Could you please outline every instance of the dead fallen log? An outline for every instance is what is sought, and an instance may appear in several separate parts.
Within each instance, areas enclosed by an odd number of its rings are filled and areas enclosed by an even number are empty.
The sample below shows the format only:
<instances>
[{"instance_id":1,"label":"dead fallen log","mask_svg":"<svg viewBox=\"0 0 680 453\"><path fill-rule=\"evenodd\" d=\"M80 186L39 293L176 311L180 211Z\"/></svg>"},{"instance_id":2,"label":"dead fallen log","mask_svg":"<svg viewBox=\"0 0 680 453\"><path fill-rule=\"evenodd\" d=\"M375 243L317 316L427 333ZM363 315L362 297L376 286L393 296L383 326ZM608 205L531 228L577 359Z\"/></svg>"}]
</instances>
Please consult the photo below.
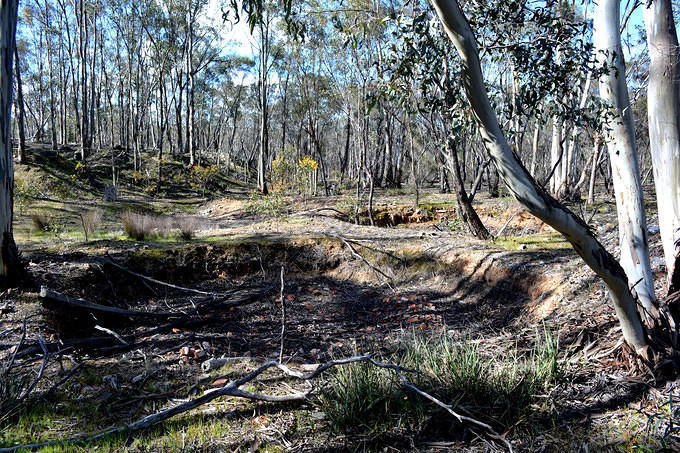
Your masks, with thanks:
<instances>
[{"instance_id":1,"label":"dead fallen log","mask_svg":"<svg viewBox=\"0 0 680 453\"><path fill-rule=\"evenodd\" d=\"M102 305L79 298L73 298L51 290L44 286L41 286L40 297L47 300L59 303L66 304L90 310L116 314L125 316L140 317L164 317L162 318L182 316L180 313L166 312L148 312L124 309L116 307Z\"/></svg>"},{"instance_id":2,"label":"dead fallen log","mask_svg":"<svg viewBox=\"0 0 680 453\"><path fill-rule=\"evenodd\" d=\"M188 314L171 313L176 319L146 331L138 332L134 335L106 336L66 339L59 342L44 344L50 353L73 348L96 350L99 355L104 356L154 344L150 341L138 341L139 338L147 338L159 333L167 332L173 328L200 327L211 323L224 321L218 315L231 308L243 306L253 303L271 293L273 286L265 286L257 289L243 288L243 291L249 291L246 295L236 299L225 298L217 299L211 297L203 299ZM106 309L115 309L115 313L129 315L129 312L153 316L154 312L138 312L99 305L82 299L75 299L49 290L43 286L41 290L41 297L88 309L96 309L92 307L102 307ZM25 344L21 343L18 348L13 345L0 345L8 349L15 348L14 352L19 359L39 353L43 350L39 344ZM160 317L167 317L168 314L156 313ZM203 310L207 312L198 317L198 312ZM60 299L55 299L47 296L54 296Z\"/></svg>"}]
</instances>

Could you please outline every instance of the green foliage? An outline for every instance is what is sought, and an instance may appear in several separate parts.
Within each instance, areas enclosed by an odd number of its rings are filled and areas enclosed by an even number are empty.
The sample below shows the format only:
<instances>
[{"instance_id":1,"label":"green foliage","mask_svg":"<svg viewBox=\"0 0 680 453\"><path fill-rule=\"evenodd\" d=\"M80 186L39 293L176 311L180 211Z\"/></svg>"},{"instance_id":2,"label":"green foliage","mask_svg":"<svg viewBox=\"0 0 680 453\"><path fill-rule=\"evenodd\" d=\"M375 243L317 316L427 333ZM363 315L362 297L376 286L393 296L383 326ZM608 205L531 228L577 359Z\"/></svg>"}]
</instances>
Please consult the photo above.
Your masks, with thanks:
<instances>
[{"instance_id":1,"label":"green foliage","mask_svg":"<svg viewBox=\"0 0 680 453\"><path fill-rule=\"evenodd\" d=\"M28 204L31 200L40 196L40 194L36 186L32 184L26 184L22 178L16 176L14 183L14 204L19 207L20 213L24 214L23 213Z\"/></svg>"},{"instance_id":2,"label":"green foliage","mask_svg":"<svg viewBox=\"0 0 680 453\"><path fill-rule=\"evenodd\" d=\"M193 166L190 171L190 186L196 190L201 190L202 196L205 196L206 190L210 185L214 184L219 175L220 171L219 166L214 165L210 166Z\"/></svg>"},{"instance_id":3,"label":"green foliage","mask_svg":"<svg viewBox=\"0 0 680 453\"><path fill-rule=\"evenodd\" d=\"M250 192L249 199L244 205L244 210L250 213L269 216L270 217L280 217L287 213L287 207L285 199L280 192L273 192L268 195L262 195L256 192Z\"/></svg>"},{"instance_id":4,"label":"green foliage","mask_svg":"<svg viewBox=\"0 0 680 453\"><path fill-rule=\"evenodd\" d=\"M271 171L272 190L286 192L295 186L295 167L293 160L294 148L290 145L286 145L284 148L276 157L272 162Z\"/></svg>"},{"instance_id":5,"label":"green foliage","mask_svg":"<svg viewBox=\"0 0 680 453\"><path fill-rule=\"evenodd\" d=\"M333 431L337 433L343 433L370 432L380 430L387 430L391 426L398 424L402 417L410 422L417 423L421 422L423 414L422 408L416 400L412 400L404 391L400 381L391 371L378 368L368 363L359 363L338 368L336 373L330 378L325 389L320 395L318 403L324 411Z\"/></svg>"},{"instance_id":6,"label":"green foliage","mask_svg":"<svg viewBox=\"0 0 680 453\"><path fill-rule=\"evenodd\" d=\"M87 168L85 164L81 161L77 161L74 169L74 173L70 176L72 182L75 183L80 180L83 180L86 176L87 172Z\"/></svg>"},{"instance_id":7,"label":"green foliage","mask_svg":"<svg viewBox=\"0 0 680 453\"><path fill-rule=\"evenodd\" d=\"M336 208L340 211L345 213L350 217L360 210L360 201L356 196L347 194L341 197L336 204Z\"/></svg>"},{"instance_id":8,"label":"green foliage","mask_svg":"<svg viewBox=\"0 0 680 453\"><path fill-rule=\"evenodd\" d=\"M295 163L294 158L294 148L289 145L284 148L273 161L271 170L272 190L287 193L285 192L293 191L300 194L311 195L314 191L314 174L318 168L318 163L310 156L305 156Z\"/></svg>"}]
</instances>

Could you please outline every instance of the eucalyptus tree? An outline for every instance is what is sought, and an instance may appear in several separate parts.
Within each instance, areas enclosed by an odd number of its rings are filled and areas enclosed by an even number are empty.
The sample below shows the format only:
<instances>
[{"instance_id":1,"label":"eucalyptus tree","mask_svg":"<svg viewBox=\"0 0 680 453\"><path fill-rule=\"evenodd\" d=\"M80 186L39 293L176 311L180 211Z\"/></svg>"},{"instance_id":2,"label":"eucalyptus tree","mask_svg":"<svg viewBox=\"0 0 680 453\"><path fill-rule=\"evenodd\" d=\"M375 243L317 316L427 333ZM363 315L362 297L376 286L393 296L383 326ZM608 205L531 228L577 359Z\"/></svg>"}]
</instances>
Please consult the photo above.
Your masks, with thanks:
<instances>
[{"instance_id":1,"label":"eucalyptus tree","mask_svg":"<svg viewBox=\"0 0 680 453\"><path fill-rule=\"evenodd\" d=\"M13 235L13 197L14 185L13 162L11 139L12 79L18 2L14 0L3 0L0 4L0 285L12 285L18 283L18 278L20 271L20 259Z\"/></svg>"},{"instance_id":2,"label":"eucalyptus tree","mask_svg":"<svg viewBox=\"0 0 680 453\"><path fill-rule=\"evenodd\" d=\"M435 146L443 158L449 171L452 175L460 215L474 235L482 239L489 239L491 235L477 214L465 187L459 156L459 147L465 146L462 133L467 127L471 127L472 120L460 110L461 90L459 68L451 62L451 43L440 31L439 27L433 24L427 10L413 8L408 15L401 15L396 18L393 30L393 39L390 50L391 57L387 62L389 69L382 88L387 95L409 113L409 122L412 116L429 122L437 142ZM414 153L411 149L412 172L415 180Z\"/></svg>"},{"instance_id":3,"label":"eucalyptus tree","mask_svg":"<svg viewBox=\"0 0 680 453\"><path fill-rule=\"evenodd\" d=\"M649 70L649 80L647 99L650 145L656 190L659 224L667 272L673 290L680 290L680 276L678 268L680 232L680 64L678 38L670 0L652 0L644 5L643 13L651 62Z\"/></svg>"},{"instance_id":4,"label":"eucalyptus tree","mask_svg":"<svg viewBox=\"0 0 680 453\"><path fill-rule=\"evenodd\" d=\"M600 97L611 107L605 111L604 132L609 152L617 207L619 239L621 254L621 262L644 307L651 311L656 301L649 257L645 211L638 164L638 156L635 140L634 119L628 95L620 36L620 0L600 0L596 7L594 17L594 42L598 60L603 68L599 76Z\"/></svg>"},{"instance_id":5,"label":"eucalyptus tree","mask_svg":"<svg viewBox=\"0 0 680 453\"><path fill-rule=\"evenodd\" d=\"M537 185L513 153L506 139L487 94L487 89L483 79L481 65L475 37L457 1L453 0L432 0L433 5L446 31L459 53L463 70L463 81L468 100L480 128L480 132L488 153L495 162L506 185L510 191L531 213L547 223L564 235L584 261L598 274L608 286L615 310L620 323L625 340L636 350L642 353L647 342L635 301L629 289L626 274L614 257L598 242L587 225L577 216L550 196Z\"/></svg>"}]
</instances>

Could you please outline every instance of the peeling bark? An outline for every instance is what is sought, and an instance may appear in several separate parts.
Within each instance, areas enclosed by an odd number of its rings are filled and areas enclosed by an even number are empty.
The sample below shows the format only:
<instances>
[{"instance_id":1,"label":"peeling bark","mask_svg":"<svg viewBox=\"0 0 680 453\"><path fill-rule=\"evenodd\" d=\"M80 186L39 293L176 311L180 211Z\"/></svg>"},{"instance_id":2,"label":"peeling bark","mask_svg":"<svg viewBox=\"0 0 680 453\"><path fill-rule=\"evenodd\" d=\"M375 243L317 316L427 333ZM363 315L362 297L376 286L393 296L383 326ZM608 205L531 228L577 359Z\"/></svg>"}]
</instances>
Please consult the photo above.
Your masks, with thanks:
<instances>
[{"instance_id":1,"label":"peeling bark","mask_svg":"<svg viewBox=\"0 0 680 453\"><path fill-rule=\"evenodd\" d=\"M0 1L0 234L0 284L4 286L17 284L20 267L18 252L13 236L12 222L13 218L13 194L14 184L11 136L12 82L13 63L18 2L14 0Z\"/></svg>"}]
</instances>

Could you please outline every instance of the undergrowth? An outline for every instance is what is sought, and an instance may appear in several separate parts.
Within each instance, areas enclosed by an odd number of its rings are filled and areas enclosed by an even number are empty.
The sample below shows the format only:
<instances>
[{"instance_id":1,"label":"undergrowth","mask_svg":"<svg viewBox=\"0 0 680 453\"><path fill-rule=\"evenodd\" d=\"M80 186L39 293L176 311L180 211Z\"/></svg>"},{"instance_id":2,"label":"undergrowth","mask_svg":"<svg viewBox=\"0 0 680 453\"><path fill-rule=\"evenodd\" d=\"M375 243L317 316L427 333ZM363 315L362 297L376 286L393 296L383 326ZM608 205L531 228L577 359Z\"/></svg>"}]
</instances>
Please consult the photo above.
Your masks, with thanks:
<instances>
[{"instance_id":1,"label":"undergrowth","mask_svg":"<svg viewBox=\"0 0 680 453\"><path fill-rule=\"evenodd\" d=\"M540 411L543 395L562 378L562 369L558 338L547 329L537 333L536 346L529 351L520 351L516 345L504 353L495 355L484 353L474 341L453 342L445 332L429 337L414 334L405 339L400 355L400 365L418 371L407 375L410 382L444 402L460 409L478 419L498 427L500 432L530 417L533 412ZM417 395L405 390L397 376L393 372L362 363L337 369L327 381L318 401L330 424L331 429L337 433L365 434L400 430L461 438L463 430L449 414Z\"/></svg>"}]
</instances>

